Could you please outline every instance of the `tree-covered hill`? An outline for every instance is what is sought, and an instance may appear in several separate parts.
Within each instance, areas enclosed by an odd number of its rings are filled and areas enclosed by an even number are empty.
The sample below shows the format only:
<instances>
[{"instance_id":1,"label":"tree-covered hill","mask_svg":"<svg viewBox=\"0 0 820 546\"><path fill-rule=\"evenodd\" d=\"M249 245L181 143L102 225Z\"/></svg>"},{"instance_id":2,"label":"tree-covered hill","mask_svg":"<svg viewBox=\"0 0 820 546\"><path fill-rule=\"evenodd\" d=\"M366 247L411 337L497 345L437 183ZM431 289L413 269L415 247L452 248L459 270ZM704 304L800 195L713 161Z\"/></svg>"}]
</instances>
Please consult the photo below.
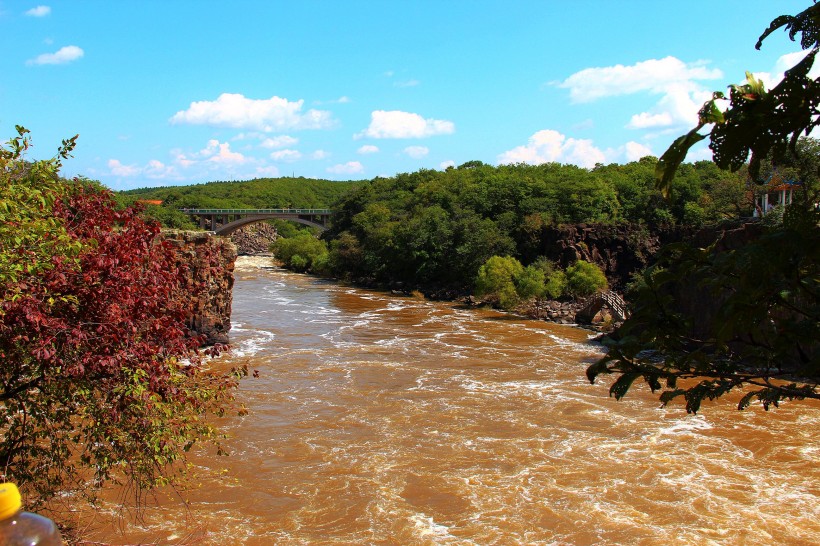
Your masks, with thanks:
<instances>
[{"instance_id":1,"label":"tree-covered hill","mask_svg":"<svg viewBox=\"0 0 820 546\"><path fill-rule=\"evenodd\" d=\"M336 182L316 179L282 177L284 178L263 178L236 182L216 181L198 185L146 188L124 191L119 194L124 201L143 200L162 200L165 206L175 208L328 208L345 193L361 183L353 181Z\"/></svg>"},{"instance_id":2,"label":"tree-covered hill","mask_svg":"<svg viewBox=\"0 0 820 546\"><path fill-rule=\"evenodd\" d=\"M609 224L637 223L649 230L681 224L695 226L752 213L752 196L747 191L744 175L726 172L706 161L682 165L670 200L664 199L653 183L657 158L647 157L628 164L598 165L592 170L561 164L491 166L475 161L444 171L422 170L389 178L378 178L354 188L335 205L336 215L325 238L331 243L328 264L334 275L352 278L368 278L380 283L400 282L412 286L445 286L469 289L479 268L489 257L509 255L527 265L539 259L545 229L555 225L586 223Z\"/></svg>"}]
</instances>

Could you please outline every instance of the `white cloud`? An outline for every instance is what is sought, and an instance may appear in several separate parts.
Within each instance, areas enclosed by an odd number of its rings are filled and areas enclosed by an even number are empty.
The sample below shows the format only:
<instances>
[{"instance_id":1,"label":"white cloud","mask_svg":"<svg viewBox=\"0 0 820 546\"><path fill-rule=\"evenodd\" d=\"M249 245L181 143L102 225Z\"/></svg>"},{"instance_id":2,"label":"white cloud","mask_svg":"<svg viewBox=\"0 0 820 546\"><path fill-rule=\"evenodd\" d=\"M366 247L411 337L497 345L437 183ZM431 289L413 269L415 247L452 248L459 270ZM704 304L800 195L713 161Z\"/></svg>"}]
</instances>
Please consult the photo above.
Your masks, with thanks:
<instances>
[{"instance_id":1,"label":"white cloud","mask_svg":"<svg viewBox=\"0 0 820 546\"><path fill-rule=\"evenodd\" d=\"M442 162L439 166L441 170L446 170L446 169L451 167L455 167L455 162L452 160L447 160Z\"/></svg>"},{"instance_id":2,"label":"white cloud","mask_svg":"<svg viewBox=\"0 0 820 546\"><path fill-rule=\"evenodd\" d=\"M695 80L709 80L721 78L723 74L719 69L708 69L703 62L687 63L670 56L662 59L652 59L629 66L619 65L608 67L587 68L574 74L559 84L559 87L570 89L570 96L573 102L589 102L607 97L631 94L641 92L664 93L671 84L677 86L684 85L691 86Z\"/></svg>"},{"instance_id":3,"label":"white cloud","mask_svg":"<svg viewBox=\"0 0 820 546\"><path fill-rule=\"evenodd\" d=\"M256 172L257 176L266 177L279 177L280 173L279 169L275 166L265 166L263 167L257 167Z\"/></svg>"},{"instance_id":4,"label":"white cloud","mask_svg":"<svg viewBox=\"0 0 820 546\"><path fill-rule=\"evenodd\" d=\"M568 138L564 135L554 130L540 130L530 137L527 145L517 147L499 155L498 164L525 163L534 165L552 162L569 163L588 168L592 167L597 163L603 163L606 159L604 153L593 145L591 140Z\"/></svg>"},{"instance_id":5,"label":"white cloud","mask_svg":"<svg viewBox=\"0 0 820 546\"><path fill-rule=\"evenodd\" d=\"M350 98L346 96L342 96L338 98L326 101L314 101L314 104L320 105L323 104L346 104L352 102Z\"/></svg>"},{"instance_id":6,"label":"white cloud","mask_svg":"<svg viewBox=\"0 0 820 546\"><path fill-rule=\"evenodd\" d=\"M387 111L379 110L371 112L371 121L368 128L353 137L358 138L367 137L379 139L384 138L420 138L444 134L454 133L455 127L451 121L431 119L425 119L418 114L400 111Z\"/></svg>"},{"instance_id":7,"label":"white cloud","mask_svg":"<svg viewBox=\"0 0 820 546\"><path fill-rule=\"evenodd\" d=\"M270 149L281 148L289 146L294 146L299 142L297 138L292 137L285 135L275 137L271 138L267 138L262 141L260 145L261 147Z\"/></svg>"},{"instance_id":8,"label":"white cloud","mask_svg":"<svg viewBox=\"0 0 820 546\"><path fill-rule=\"evenodd\" d=\"M40 5L26 11L25 15L29 16L38 17L43 17L49 15L51 12L51 8L48 6Z\"/></svg>"},{"instance_id":9,"label":"white cloud","mask_svg":"<svg viewBox=\"0 0 820 546\"><path fill-rule=\"evenodd\" d=\"M151 159L143 170L146 177L153 179L158 179L179 178L176 169L172 166L167 165L157 160Z\"/></svg>"},{"instance_id":10,"label":"white cloud","mask_svg":"<svg viewBox=\"0 0 820 546\"><path fill-rule=\"evenodd\" d=\"M403 81L394 83L394 86L400 88L414 87L419 85L420 83L419 81L414 79Z\"/></svg>"},{"instance_id":11,"label":"white cloud","mask_svg":"<svg viewBox=\"0 0 820 546\"><path fill-rule=\"evenodd\" d=\"M42 54L33 59L26 61L27 65L65 64L84 57L84 51L78 46L71 45L63 47L54 53L48 53Z\"/></svg>"},{"instance_id":12,"label":"white cloud","mask_svg":"<svg viewBox=\"0 0 820 546\"><path fill-rule=\"evenodd\" d=\"M133 165L123 165L119 160L115 159L110 159L107 163L111 174L115 176L126 177L130 177L135 176L139 174L140 170L137 166Z\"/></svg>"},{"instance_id":13,"label":"white cloud","mask_svg":"<svg viewBox=\"0 0 820 546\"><path fill-rule=\"evenodd\" d=\"M265 131L265 132L304 129L325 129L333 126L334 122L330 112L312 109L302 113L303 100L291 102L284 98L274 96L269 99L249 99L240 94L223 93L214 101L204 101L192 102L187 110L180 111L170 118L172 124L186 124L205 125Z\"/></svg>"},{"instance_id":14,"label":"white cloud","mask_svg":"<svg viewBox=\"0 0 820 546\"><path fill-rule=\"evenodd\" d=\"M215 163L243 163L247 160L244 155L238 152L234 152L230 150L230 144L226 142L221 144L216 138L208 141L207 146L197 154L199 157L206 158L207 161Z\"/></svg>"},{"instance_id":15,"label":"white cloud","mask_svg":"<svg viewBox=\"0 0 820 546\"><path fill-rule=\"evenodd\" d=\"M175 164L185 169L188 169L199 164L208 165L210 169L216 168L217 165L228 166L242 165L253 161L253 159L246 157L241 153L232 151L228 142L220 142L216 139L212 139L207 142L206 147L192 154L187 154L178 149L171 150Z\"/></svg>"},{"instance_id":16,"label":"white cloud","mask_svg":"<svg viewBox=\"0 0 820 546\"><path fill-rule=\"evenodd\" d=\"M652 150L648 147L642 144L630 140L624 147L624 151L627 161L636 161L644 157L653 155Z\"/></svg>"},{"instance_id":17,"label":"white cloud","mask_svg":"<svg viewBox=\"0 0 820 546\"><path fill-rule=\"evenodd\" d=\"M257 139L262 140L266 138L266 134L261 132L250 131L252 132L243 132L236 135L231 140L235 141L239 141L253 139Z\"/></svg>"},{"instance_id":18,"label":"white cloud","mask_svg":"<svg viewBox=\"0 0 820 546\"><path fill-rule=\"evenodd\" d=\"M328 152L320 149L315 151L310 155L311 159L318 160L324 159L332 155Z\"/></svg>"},{"instance_id":19,"label":"white cloud","mask_svg":"<svg viewBox=\"0 0 820 546\"><path fill-rule=\"evenodd\" d=\"M771 71L767 72L757 72L752 75L763 81L767 89L771 89L781 82L786 72L800 62L808 53L802 50L780 56ZM815 63L809 73L809 77L813 79L820 77L820 64ZM737 84L742 84L746 83L745 79Z\"/></svg>"},{"instance_id":20,"label":"white cloud","mask_svg":"<svg viewBox=\"0 0 820 546\"><path fill-rule=\"evenodd\" d=\"M704 89L686 88L688 86L675 84L668 87L665 94L655 106L647 112L633 115L626 127L633 129L644 129L677 126L695 126L698 122L698 113L704 102L711 99L712 93Z\"/></svg>"},{"instance_id":21,"label":"white cloud","mask_svg":"<svg viewBox=\"0 0 820 546\"><path fill-rule=\"evenodd\" d=\"M429 152L429 148L422 146L411 146L404 149L404 153L411 157L411 158L418 159L425 157Z\"/></svg>"},{"instance_id":22,"label":"white cloud","mask_svg":"<svg viewBox=\"0 0 820 546\"><path fill-rule=\"evenodd\" d=\"M169 166L157 160L152 159L146 165L142 167L135 165L123 165L118 159L110 159L107 163L110 175L124 178L141 177L152 179L179 179L178 174L176 170L173 166Z\"/></svg>"},{"instance_id":23,"label":"white cloud","mask_svg":"<svg viewBox=\"0 0 820 546\"><path fill-rule=\"evenodd\" d=\"M326 169L327 172L335 174L356 174L364 172L364 167L360 162L356 161L350 161L350 162L335 165Z\"/></svg>"},{"instance_id":24,"label":"white cloud","mask_svg":"<svg viewBox=\"0 0 820 546\"><path fill-rule=\"evenodd\" d=\"M373 145L364 145L359 148L358 147L357 153L364 155L367 154L371 154L379 152L379 148L377 146Z\"/></svg>"},{"instance_id":25,"label":"white cloud","mask_svg":"<svg viewBox=\"0 0 820 546\"><path fill-rule=\"evenodd\" d=\"M713 160L713 152L704 142L692 148L687 154L686 159L687 162L694 162L704 160L709 161Z\"/></svg>"},{"instance_id":26,"label":"white cloud","mask_svg":"<svg viewBox=\"0 0 820 546\"><path fill-rule=\"evenodd\" d=\"M270 155L271 158L277 161L295 161L301 158L303 156L299 151L290 149L285 149L272 152Z\"/></svg>"},{"instance_id":27,"label":"white cloud","mask_svg":"<svg viewBox=\"0 0 820 546\"><path fill-rule=\"evenodd\" d=\"M628 125L629 128L633 128L640 129L658 127L668 126L672 124L672 118L671 114L667 112L663 112L656 114L651 114L647 112L644 112L639 114L633 115Z\"/></svg>"},{"instance_id":28,"label":"white cloud","mask_svg":"<svg viewBox=\"0 0 820 546\"><path fill-rule=\"evenodd\" d=\"M702 86L698 81L718 79L724 76L720 70L708 68L705 62L686 63L672 56L661 59L651 59L628 66L620 65L584 69L572 75L557 85L569 89L572 102L577 103L590 102L604 98L641 93L662 95L661 99L649 110L632 116L626 127L633 129L653 129L696 125L697 114L703 103L711 98L711 92Z\"/></svg>"}]
</instances>

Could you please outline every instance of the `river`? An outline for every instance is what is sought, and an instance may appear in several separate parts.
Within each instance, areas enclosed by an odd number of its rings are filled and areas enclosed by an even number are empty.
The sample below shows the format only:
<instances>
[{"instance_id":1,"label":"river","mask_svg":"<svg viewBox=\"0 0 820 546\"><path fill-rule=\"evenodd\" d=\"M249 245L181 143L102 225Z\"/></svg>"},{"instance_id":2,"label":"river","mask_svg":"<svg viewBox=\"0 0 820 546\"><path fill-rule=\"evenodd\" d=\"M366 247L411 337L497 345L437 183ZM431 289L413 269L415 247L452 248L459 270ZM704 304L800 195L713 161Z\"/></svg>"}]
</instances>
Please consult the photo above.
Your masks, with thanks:
<instances>
[{"instance_id":1,"label":"river","mask_svg":"<svg viewBox=\"0 0 820 546\"><path fill-rule=\"evenodd\" d=\"M271 268L264 258L240 258L237 264L231 337L235 349L225 358L259 373L242 381L240 396L250 411L247 416L225 419L230 457L199 453L192 458L203 476L185 496L187 508L173 494L146 511L142 523L88 524L89 538L116 543L280 545L474 545L765 544L796 545L820 543L820 404L792 403L766 413L759 406L740 413L728 402L708 403L700 415L687 415L680 404L660 409L656 397L641 385L620 402L607 397L608 381L590 386L584 375L585 367L602 353L589 332L572 327L516 318L497 312L355 289Z\"/></svg>"}]
</instances>

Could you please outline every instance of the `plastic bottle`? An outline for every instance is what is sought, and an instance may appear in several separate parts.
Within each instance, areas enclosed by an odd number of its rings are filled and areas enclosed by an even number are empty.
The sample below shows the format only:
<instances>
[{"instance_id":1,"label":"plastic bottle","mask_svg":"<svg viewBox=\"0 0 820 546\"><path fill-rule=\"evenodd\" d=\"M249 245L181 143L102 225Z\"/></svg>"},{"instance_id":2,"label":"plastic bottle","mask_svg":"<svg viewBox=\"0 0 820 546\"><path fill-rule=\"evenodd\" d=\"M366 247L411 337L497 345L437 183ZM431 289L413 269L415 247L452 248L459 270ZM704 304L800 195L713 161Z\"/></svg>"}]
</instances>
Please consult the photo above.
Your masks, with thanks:
<instances>
[{"instance_id":1,"label":"plastic bottle","mask_svg":"<svg viewBox=\"0 0 820 546\"><path fill-rule=\"evenodd\" d=\"M22 511L21 495L16 485L12 483L0 483L0 546L62 546L63 544L58 528L53 521L37 514Z\"/></svg>"}]
</instances>

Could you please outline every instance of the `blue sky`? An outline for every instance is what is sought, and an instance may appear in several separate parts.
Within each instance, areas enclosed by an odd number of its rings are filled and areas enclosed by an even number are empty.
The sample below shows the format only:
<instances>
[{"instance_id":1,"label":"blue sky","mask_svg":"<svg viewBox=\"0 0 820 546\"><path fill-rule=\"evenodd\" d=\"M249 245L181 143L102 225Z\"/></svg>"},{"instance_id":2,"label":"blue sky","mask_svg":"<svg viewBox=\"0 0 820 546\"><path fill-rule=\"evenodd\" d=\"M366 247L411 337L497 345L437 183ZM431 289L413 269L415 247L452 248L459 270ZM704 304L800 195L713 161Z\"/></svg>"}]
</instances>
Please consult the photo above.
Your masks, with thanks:
<instances>
[{"instance_id":1,"label":"blue sky","mask_svg":"<svg viewBox=\"0 0 820 546\"><path fill-rule=\"evenodd\" d=\"M798 58L799 48L782 31L767 39L761 52L754 49L755 40L775 16L803 11L810 2L746 0L667 2L637 0L489 1L171 1L82 0L33 2L0 0L0 139L9 139L18 123L32 130L35 158L51 157L62 139L80 133L77 150L64 167L64 175L86 175L116 189L292 175L336 180L365 179L480 160L489 164L556 161L590 167L597 163L627 162L648 154L660 155L671 141L694 125L696 111L711 92L742 81L748 69L772 85ZM700 147L691 159L708 158L708 150Z\"/></svg>"}]
</instances>

